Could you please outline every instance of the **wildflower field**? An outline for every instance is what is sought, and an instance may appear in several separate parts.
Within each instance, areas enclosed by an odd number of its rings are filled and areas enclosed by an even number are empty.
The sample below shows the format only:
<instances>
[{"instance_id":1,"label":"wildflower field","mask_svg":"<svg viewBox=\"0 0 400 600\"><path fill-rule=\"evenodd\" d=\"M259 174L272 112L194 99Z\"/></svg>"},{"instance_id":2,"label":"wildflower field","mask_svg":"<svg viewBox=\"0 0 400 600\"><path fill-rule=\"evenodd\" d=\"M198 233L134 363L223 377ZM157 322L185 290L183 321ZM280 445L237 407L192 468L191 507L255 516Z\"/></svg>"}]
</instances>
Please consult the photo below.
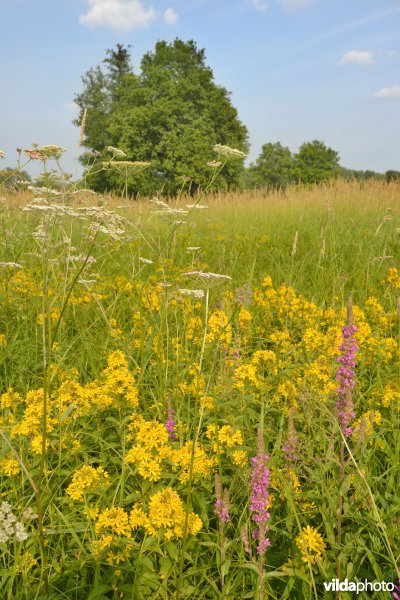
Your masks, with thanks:
<instances>
[{"instance_id":1,"label":"wildflower field","mask_svg":"<svg viewBox=\"0 0 400 600\"><path fill-rule=\"evenodd\" d=\"M322 584L334 580L393 582L392 591L361 592L357 598L397 598L400 517L399 350L399 184L338 183L270 194L261 191L137 201L99 196L84 190L57 192L46 189L1 194L0 283L0 396L1 410L0 597L6 599L232 599L311 599L335 597ZM340 592L342 600L356 595Z\"/></svg>"}]
</instances>

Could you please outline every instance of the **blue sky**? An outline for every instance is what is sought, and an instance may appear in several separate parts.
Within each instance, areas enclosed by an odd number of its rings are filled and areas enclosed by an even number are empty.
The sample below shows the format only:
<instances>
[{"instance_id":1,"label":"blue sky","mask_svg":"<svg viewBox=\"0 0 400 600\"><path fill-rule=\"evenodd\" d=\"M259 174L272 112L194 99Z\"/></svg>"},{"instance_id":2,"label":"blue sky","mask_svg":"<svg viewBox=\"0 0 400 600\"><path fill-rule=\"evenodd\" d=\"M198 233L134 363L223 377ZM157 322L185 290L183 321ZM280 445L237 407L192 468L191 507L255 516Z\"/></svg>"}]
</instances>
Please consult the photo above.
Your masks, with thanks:
<instances>
[{"instance_id":1,"label":"blue sky","mask_svg":"<svg viewBox=\"0 0 400 600\"><path fill-rule=\"evenodd\" d=\"M295 152L303 141L320 139L340 153L342 164L351 168L379 170L400 169L400 0L153 0L0 0L2 83L0 95L0 147L7 155L1 166L15 165L15 147L29 148L33 142L66 146L69 150L63 162L65 168L76 176L79 172L77 142L79 130L71 124L77 110L73 103L74 94L81 90L81 76L91 67L101 63L107 49L118 43L132 44L133 69L138 70L142 55L153 48L158 39L194 39L200 48L205 48L208 65L214 70L215 82L227 88L242 120L249 129L251 147L249 159L254 161L264 143L279 141Z\"/></svg>"}]
</instances>

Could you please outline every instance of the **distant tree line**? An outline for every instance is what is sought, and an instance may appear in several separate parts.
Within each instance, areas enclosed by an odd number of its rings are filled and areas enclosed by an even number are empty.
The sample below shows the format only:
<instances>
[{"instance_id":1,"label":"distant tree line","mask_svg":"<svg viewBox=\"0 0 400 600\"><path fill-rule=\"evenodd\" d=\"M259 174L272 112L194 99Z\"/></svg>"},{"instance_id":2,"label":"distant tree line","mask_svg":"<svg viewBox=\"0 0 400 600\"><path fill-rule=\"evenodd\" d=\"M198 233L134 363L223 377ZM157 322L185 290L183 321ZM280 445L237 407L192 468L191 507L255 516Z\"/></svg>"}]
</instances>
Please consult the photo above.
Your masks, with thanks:
<instances>
[{"instance_id":1,"label":"distant tree line","mask_svg":"<svg viewBox=\"0 0 400 600\"><path fill-rule=\"evenodd\" d=\"M339 176L340 172L339 159L339 153L325 145L322 141L315 140L301 144L298 152L294 154L286 147L282 146L280 142L264 144L258 158L248 169L247 176L249 187L266 187L272 189L283 189L292 184L309 184L320 183Z\"/></svg>"},{"instance_id":2,"label":"distant tree line","mask_svg":"<svg viewBox=\"0 0 400 600\"><path fill-rule=\"evenodd\" d=\"M253 188L262 187L277 190L282 190L292 184L312 184L325 182L339 177L346 180L356 180L360 181L372 179L379 180L386 180L388 184L393 181L400 181L400 171L390 170L383 174L370 170L356 170L343 167L339 165L339 153L328 147L321 141L315 140L301 145L298 152L293 154L288 147L282 146L280 142L264 144L257 160L248 167L246 175L246 186Z\"/></svg>"}]
</instances>

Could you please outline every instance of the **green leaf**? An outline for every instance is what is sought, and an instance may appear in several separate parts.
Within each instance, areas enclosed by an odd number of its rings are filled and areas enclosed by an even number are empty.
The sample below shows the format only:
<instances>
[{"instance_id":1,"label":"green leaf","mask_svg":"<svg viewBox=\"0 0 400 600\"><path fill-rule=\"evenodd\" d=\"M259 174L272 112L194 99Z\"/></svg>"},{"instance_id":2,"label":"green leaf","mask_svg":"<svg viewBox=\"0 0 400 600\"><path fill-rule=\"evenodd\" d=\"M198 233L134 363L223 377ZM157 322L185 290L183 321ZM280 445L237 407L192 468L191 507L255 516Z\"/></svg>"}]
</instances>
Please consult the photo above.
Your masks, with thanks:
<instances>
[{"instance_id":1,"label":"green leaf","mask_svg":"<svg viewBox=\"0 0 400 600\"><path fill-rule=\"evenodd\" d=\"M68 417L73 411L75 407L75 403L71 403L65 410L61 416L60 418L60 422L62 422L68 418Z\"/></svg>"},{"instance_id":2,"label":"green leaf","mask_svg":"<svg viewBox=\"0 0 400 600\"><path fill-rule=\"evenodd\" d=\"M98 585L97 585L93 588L92 589L88 598L88 600L97 600L101 599L102 600L108 598L104 594L108 592L112 589L111 587L104 584L100 584Z\"/></svg>"},{"instance_id":3,"label":"green leaf","mask_svg":"<svg viewBox=\"0 0 400 600\"><path fill-rule=\"evenodd\" d=\"M231 564L231 560L227 560L222 564L221 571L221 575L225 576L228 574Z\"/></svg>"}]
</instances>

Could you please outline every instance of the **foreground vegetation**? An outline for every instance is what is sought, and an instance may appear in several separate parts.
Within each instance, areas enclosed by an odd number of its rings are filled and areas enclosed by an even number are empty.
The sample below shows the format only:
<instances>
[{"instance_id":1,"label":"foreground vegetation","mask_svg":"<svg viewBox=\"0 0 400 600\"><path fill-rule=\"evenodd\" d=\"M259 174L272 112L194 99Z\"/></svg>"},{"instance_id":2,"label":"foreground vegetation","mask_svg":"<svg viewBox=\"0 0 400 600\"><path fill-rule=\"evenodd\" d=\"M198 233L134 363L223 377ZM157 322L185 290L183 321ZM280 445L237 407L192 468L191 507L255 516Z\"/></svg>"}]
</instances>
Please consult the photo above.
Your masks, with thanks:
<instances>
[{"instance_id":1,"label":"foreground vegetation","mask_svg":"<svg viewBox=\"0 0 400 600\"><path fill-rule=\"evenodd\" d=\"M399 184L338 184L273 194L261 192L183 199L169 205L160 199L135 203L81 192L58 195L46 189L1 199L0 285L1 469L0 543L2 548L1 585L3 598L104 598L159 599L332 598L322 584L336 579L397 582L399 503L399 307L400 274L397 268L399 241ZM339 375L345 353L354 355L354 388ZM346 411L340 410L342 385L346 391ZM359 598L383 596L360 593Z\"/></svg>"}]
</instances>

